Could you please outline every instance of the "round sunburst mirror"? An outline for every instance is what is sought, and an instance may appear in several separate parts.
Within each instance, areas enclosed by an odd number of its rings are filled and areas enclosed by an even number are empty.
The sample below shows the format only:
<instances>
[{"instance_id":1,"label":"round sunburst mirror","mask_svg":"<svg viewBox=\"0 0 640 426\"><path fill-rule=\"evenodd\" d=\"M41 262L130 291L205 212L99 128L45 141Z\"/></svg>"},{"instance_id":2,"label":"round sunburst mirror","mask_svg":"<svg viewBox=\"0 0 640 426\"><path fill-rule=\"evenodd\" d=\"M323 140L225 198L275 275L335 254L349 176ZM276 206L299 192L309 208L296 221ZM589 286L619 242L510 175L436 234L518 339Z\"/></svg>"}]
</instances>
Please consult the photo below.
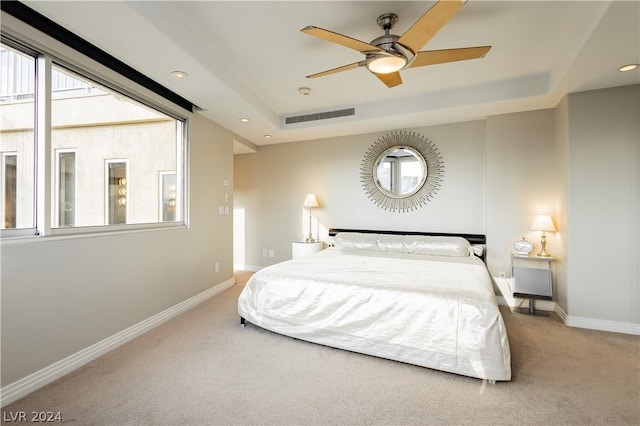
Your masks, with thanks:
<instances>
[{"instance_id":1,"label":"round sunburst mirror","mask_svg":"<svg viewBox=\"0 0 640 426\"><path fill-rule=\"evenodd\" d=\"M375 204L384 209L393 212L406 212L414 210L422 206L434 196L441 184L444 168L441 156L436 146L427 138L414 132L402 131L397 131L385 135L375 141L365 154L361 166L361 182L367 195Z\"/></svg>"}]
</instances>

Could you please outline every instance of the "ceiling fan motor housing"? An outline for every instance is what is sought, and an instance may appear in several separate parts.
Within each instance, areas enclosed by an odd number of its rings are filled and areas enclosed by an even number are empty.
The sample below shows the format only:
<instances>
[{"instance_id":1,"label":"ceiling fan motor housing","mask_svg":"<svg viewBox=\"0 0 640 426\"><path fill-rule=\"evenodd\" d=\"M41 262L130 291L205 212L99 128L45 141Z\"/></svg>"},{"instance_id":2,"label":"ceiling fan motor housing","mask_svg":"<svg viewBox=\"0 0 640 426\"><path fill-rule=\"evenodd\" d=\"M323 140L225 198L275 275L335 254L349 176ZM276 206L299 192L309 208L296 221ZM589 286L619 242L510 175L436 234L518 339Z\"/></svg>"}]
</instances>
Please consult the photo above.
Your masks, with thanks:
<instances>
[{"instance_id":1,"label":"ceiling fan motor housing","mask_svg":"<svg viewBox=\"0 0 640 426\"><path fill-rule=\"evenodd\" d=\"M388 32L396 23L398 19L398 16L394 13L387 13L380 15L377 19L377 23L384 31Z\"/></svg>"},{"instance_id":2,"label":"ceiling fan motor housing","mask_svg":"<svg viewBox=\"0 0 640 426\"><path fill-rule=\"evenodd\" d=\"M386 34L376 38L369 43L386 51L393 50L397 40L401 37L391 34Z\"/></svg>"},{"instance_id":3,"label":"ceiling fan motor housing","mask_svg":"<svg viewBox=\"0 0 640 426\"><path fill-rule=\"evenodd\" d=\"M367 63L381 56L393 56L405 58L406 63L403 69L408 67L412 62L415 56L414 52L398 43L397 40L401 37L394 34L386 34L378 37L371 41L370 44L383 50L383 52L378 51L366 52L367 58Z\"/></svg>"}]
</instances>

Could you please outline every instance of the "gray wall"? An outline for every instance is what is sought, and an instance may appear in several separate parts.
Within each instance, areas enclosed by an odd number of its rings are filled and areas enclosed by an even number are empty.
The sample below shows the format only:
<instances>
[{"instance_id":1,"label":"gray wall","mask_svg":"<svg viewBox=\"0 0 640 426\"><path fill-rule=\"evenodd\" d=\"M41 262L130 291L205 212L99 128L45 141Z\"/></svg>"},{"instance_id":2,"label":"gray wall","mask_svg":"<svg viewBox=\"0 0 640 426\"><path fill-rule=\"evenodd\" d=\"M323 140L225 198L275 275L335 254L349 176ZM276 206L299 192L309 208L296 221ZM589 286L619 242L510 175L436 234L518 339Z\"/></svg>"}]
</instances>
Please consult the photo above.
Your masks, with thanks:
<instances>
[{"instance_id":1,"label":"gray wall","mask_svg":"<svg viewBox=\"0 0 640 426\"><path fill-rule=\"evenodd\" d=\"M555 300L564 312L569 312L568 304L567 251L567 239L568 219L567 215L568 201L568 192L569 172L567 167L569 154L568 149L569 138L568 117L569 108L566 96L558 105L555 110L555 146L554 157L556 184L558 191L558 198L556 201L556 224L558 228L556 236L560 255L566 261L556 262L555 267Z\"/></svg>"},{"instance_id":2,"label":"gray wall","mask_svg":"<svg viewBox=\"0 0 640 426\"><path fill-rule=\"evenodd\" d=\"M233 189L223 185L223 180L232 180L232 143L234 135L198 115L192 115L190 130L190 228L67 238L33 238L28 242L12 243L2 242L1 251L2 387L9 384L125 329L218 284L232 279L232 216L217 216L217 206L224 203L224 193ZM216 273L213 266L217 260L220 264L220 271Z\"/></svg>"},{"instance_id":3,"label":"gray wall","mask_svg":"<svg viewBox=\"0 0 640 426\"><path fill-rule=\"evenodd\" d=\"M640 85L576 93L568 96L568 113L567 117L568 137L567 227L566 234L568 251L567 278L568 311L574 316L640 323L639 267L640 215L639 177L640 161L640 135L639 131L640 103Z\"/></svg>"}]
</instances>

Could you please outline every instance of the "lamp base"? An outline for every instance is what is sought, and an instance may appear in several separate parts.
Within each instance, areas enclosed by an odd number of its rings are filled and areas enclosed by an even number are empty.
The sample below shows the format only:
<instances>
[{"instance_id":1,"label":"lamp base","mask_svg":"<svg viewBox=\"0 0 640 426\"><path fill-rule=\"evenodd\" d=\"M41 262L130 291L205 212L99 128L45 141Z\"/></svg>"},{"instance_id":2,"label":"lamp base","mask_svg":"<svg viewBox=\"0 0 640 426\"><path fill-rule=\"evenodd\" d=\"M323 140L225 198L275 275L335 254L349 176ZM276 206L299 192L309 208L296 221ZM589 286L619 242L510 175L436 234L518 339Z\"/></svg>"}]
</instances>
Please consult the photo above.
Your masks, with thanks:
<instances>
[{"instance_id":1,"label":"lamp base","mask_svg":"<svg viewBox=\"0 0 640 426\"><path fill-rule=\"evenodd\" d=\"M542 257L550 257L550 254L546 252L546 236L544 231L542 231L541 240L541 250L537 255L537 256Z\"/></svg>"},{"instance_id":2,"label":"lamp base","mask_svg":"<svg viewBox=\"0 0 640 426\"><path fill-rule=\"evenodd\" d=\"M311 234L309 234L309 235L306 239L305 241L308 243L315 242L315 240Z\"/></svg>"}]
</instances>

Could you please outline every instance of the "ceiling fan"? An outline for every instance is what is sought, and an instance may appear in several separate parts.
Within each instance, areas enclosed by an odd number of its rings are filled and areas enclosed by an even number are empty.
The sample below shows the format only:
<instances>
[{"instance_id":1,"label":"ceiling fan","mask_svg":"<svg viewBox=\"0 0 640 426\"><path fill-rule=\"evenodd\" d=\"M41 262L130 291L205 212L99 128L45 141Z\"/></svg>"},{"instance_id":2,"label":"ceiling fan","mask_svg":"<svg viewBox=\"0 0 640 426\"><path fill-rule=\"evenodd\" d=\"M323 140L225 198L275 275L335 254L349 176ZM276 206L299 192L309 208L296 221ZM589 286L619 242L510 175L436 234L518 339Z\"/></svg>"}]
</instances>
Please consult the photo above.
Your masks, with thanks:
<instances>
[{"instance_id":1,"label":"ceiling fan","mask_svg":"<svg viewBox=\"0 0 640 426\"><path fill-rule=\"evenodd\" d=\"M401 36L394 35L389 33L399 18L393 13L387 13L378 17L377 23L386 33L368 43L337 33L324 29L312 26L303 27L302 32L356 50L365 55L365 59L360 61L307 76L307 78L314 78L349 70L364 66L388 87L394 87L403 83L399 71L404 69L484 57L492 46L484 46L426 51L419 51L456 13L466 2L466 0L439 0Z\"/></svg>"}]
</instances>

